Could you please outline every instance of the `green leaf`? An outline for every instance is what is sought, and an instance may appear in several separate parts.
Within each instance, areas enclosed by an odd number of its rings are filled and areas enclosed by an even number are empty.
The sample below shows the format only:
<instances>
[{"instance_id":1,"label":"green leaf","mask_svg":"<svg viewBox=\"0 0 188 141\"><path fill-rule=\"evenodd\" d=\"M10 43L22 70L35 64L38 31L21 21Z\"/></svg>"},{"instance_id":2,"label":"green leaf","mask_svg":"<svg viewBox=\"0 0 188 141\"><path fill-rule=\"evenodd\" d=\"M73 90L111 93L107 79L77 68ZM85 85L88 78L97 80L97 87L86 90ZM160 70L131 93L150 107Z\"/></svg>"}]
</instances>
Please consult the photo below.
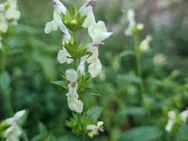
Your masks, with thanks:
<instances>
[{"instance_id":1,"label":"green leaf","mask_svg":"<svg viewBox=\"0 0 188 141\"><path fill-rule=\"evenodd\" d=\"M102 107L96 106L97 107L93 107L89 109L86 113L86 117L87 117L92 120L99 120L97 119L101 116L103 109Z\"/></svg>"},{"instance_id":2,"label":"green leaf","mask_svg":"<svg viewBox=\"0 0 188 141\"><path fill-rule=\"evenodd\" d=\"M127 107L121 111L120 114L122 116L126 116L130 115L135 116L144 116L145 115L145 111L144 108L140 107Z\"/></svg>"},{"instance_id":3,"label":"green leaf","mask_svg":"<svg viewBox=\"0 0 188 141\"><path fill-rule=\"evenodd\" d=\"M81 141L77 138L72 136L67 136L59 138L58 137L57 141Z\"/></svg>"},{"instance_id":4,"label":"green leaf","mask_svg":"<svg viewBox=\"0 0 188 141\"><path fill-rule=\"evenodd\" d=\"M52 81L50 82L65 89L67 88L66 85L67 84L63 81Z\"/></svg>"},{"instance_id":5,"label":"green leaf","mask_svg":"<svg viewBox=\"0 0 188 141\"><path fill-rule=\"evenodd\" d=\"M163 133L162 129L158 128L160 127L152 126L141 126L143 127L138 127L130 130L125 133L123 133L119 140L120 141L153 141L159 139L161 138L159 137L161 137Z\"/></svg>"},{"instance_id":6,"label":"green leaf","mask_svg":"<svg viewBox=\"0 0 188 141\"><path fill-rule=\"evenodd\" d=\"M188 125L184 124L180 127L180 128L176 135L176 141L187 141L188 139Z\"/></svg>"}]
</instances>

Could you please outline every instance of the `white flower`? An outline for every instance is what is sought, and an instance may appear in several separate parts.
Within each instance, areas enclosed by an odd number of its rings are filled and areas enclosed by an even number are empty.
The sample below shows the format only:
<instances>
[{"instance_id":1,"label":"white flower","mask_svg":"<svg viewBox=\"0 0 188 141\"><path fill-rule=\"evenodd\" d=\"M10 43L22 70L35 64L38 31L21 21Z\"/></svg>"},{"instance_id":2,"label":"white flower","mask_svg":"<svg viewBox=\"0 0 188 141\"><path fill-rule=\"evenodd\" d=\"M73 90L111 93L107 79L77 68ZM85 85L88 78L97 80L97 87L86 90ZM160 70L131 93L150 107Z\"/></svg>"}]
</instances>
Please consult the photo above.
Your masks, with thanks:
<instances>
[{"instance_id":1,"label":"white flower","mask_svg":"<svg viewBox=\"0 0 188 141\"><path fill-rule=\"evenodd\" d=\"M96 23L95 18L93 11L93 7L91 5L87 5L90 3L88 2L86 3L81 7L79 11L82 16L86 16L86 18L82 26L85 28L87 28L92 25Z\"/></svg>"},{"instance_id":2,"label":"white flower","mask_svg":"<svg viewBox=\"0 0 188 141\"><path fill-rule=\"evenodd\" d=\"M165 127L165 129L167 132L171 132L171 130L172 130L174 125L176 121L176 115L175 111L169 111L168 114L168 121Z\"/></svg>"},{"instance_id":3,"label":"white flower","mask_svg":"<svg viewBox=\"0 0 188 141\"><path fill-rule=\"evenodd\" d=\"M102 70L102 65L98 57L99 57L99 55L98 46L95 46L91 44L88 44L87 49L90 54L91 52L91 55L85 55L85 56L81 58L81 61L78 67L78 71L80 71L82 75L83 74L85 73L85 63L88 63L89 64L88 68L88 72L90 73L92 78L94 78L99 75Z\"/></svg>"},{"instance_id":4,"label":"white flower","mask_svg":"<svg viewBox=\"0 0 188 141\"><path fill-rule=\"evenodd\" d=\"M71 39L71 36L67 28L64 24L62 20L62 18L61 14L62 14L66 15L66 11L67 11L65 6L58 0L53 0L54 5L53 20L47 23L46 24L45 29L45 33L47 33L47 34L53 31L57 31L58 29L58 28L63 32L66 39L69 40Z\"/></svg>"},{"instance_id":5,"label":"white flower","mask_svg":"<svg viewBox=\"0 0 188 141\"><path fill-rule=\"evenodd\" d=\"M128 26L128 27L125 32L125 35L130 36L132 35L132 31L135 26L136 26L135 15L135 11L133 9L129 9L127 14L128 18L129 25Z\"/></svg>"},{"instance_id":6,"label":"white flower","mask_svg":"<svg viewBox=\"0 0 188 141\"><path fill-rule=\"evenodd\" d=\"M149 50L150 48L150 43L152 40L152 38L149 34L140 44L140 50L144 52Z\"/></svg>"},{"instance_id":7,"label":"white flower","mask_svg":"<svg viewBox=\"0 0 188 141\"><path fill-rule=\"evenodd\" d=\"M83 103L80 99L79 101L79 97L77 91L77 86L74 86L74 87L71 85L68 86L69 90L67 94L67 97L68 105L70 109L70 110L74 111L78 113L82 113L83 109Z\"/></svg>"},{"instance_id":8,"label":"white flower","mask_svg":"<svg viewBox=\"0 0 188 141\"><path fill-rule=\"evenodd\" d=\"M17 0L8 0L9 4L9 8L7 10L5 14L7 19L9 20L13 20L18 21L16 20L20 19L21 14L19 10L17 8Z\"/></svg>"},{"instance_id":9,"label":"white flower","mask_svg":"<svg viewBox=\"0 0 188 141\"><path fill-rule=\"evenodd\" d=\"M99 59L97 59L93 61L89 66L88 70L90 73L92 78L94 78L100 74L102 70L102 65Z\"/></svg>"},{"instance_id":10,"label":"white flower","mask_svg":"<svg viewBox=\"0 0 188 141\"><path fill-rule=\"evenodd\" d=\"M91 131L87 134L91 137L91 138L99 134L99 131L103 132L103 126L104 122L100 121L96 123L98 124L96 125L91 124L87 126L87 130Z\"/></svg>"},{"instance_id":11,"label":"white flower","mask_svg":"<svg viewBox=\"0 0 188 141\"><path fill-rule=\"evenodd\" d=\"M144 26L144 25L140 23L138 24L136 23L135 18L135 11L133 9L129 9L127 15L128 20L129 24L127 29L125 31L125 35L130 36L134 35L133 34L133 31L135 28L139 30L143 30Z\"/></svg>"},{"instance_id":12,"label":"white flower","mask_svg":"<svg viewBox=\"0 0 188 141\"><path fill-rule=\"evenodd\" d=\"M1 15L0 13L1 18L0 16L0 32L5 33L7 32L8 28L8 22L4 16L5 15Z\"/></svg>"},{"instance_id":13,"label":"white flower","mask_svg":"<svg viewBox=\"0 0 188 141\"><path fill-rule=\"evenodd\" d=\"M155 65L163 65L165 63L166 59L166 58L165 54L161 53L158 53L160 54L156 54L153 58L153 61Z\"/></svg>"},{"instance_id":14,"label":"white flower","mask_svg":"<svg viewBox=\"0 0 188 141\"><path fill-rule=\"evenodd\" d=\"M78 77L77 73L74 69L70 69L66 71L66 78L69 83L68 86L69 89L67 95L66 93L67 97L68 105L70 109L70 110L74 111L78 113L81 113L83 110L83 103L80 99L79 101L79 97L77 91L77 84L76 82Z\"/></svg>"},{"instance_id":15,"label":"white flower","mask_svg":"<svg viewBox=\"0 0 188 141\"><path fill-rule=\"evenodd\" d=\"M102 44L103 41L107 38L112 35L112 32L107 32L106 26L105 25L103 21L100 21L96 23L90 26L89 26L88 30L89 34L92 39L93 43L94 44L99 45L97 44Z\"/></svg>"},{"instance_id":16,"label":"white flower","mask_svg":"<svg viewBox=\"0 0 188 141\"><path fill-rule=\"evenodd\" d=\"M187 109L182 112L180 114L181 119L185 122L188 120L188 109Z\"/></svg>"},{"instance_id":17,"label":"white flower","mask_svg":"<svg viewBox=\"0 0 188 141\"><path fill-rule=\"evenodd\" d=\"M9 127L4 131L2 135L3 135L3 138L5 138L5 141L19 141L20 136L22 135L22 131L21 127L20 127L24 120L26 113L26 112L27 111L23 110L18 112L11 118L9 118L4 121Z\"/></svg>"},{"instance_id":18,"label":"white flower","mask_svg":"<svg viewBox=\"0 0 188 141\"><path fill-rule=\"evenodd\" d=\"M71 57L71 56L65 48L61 49L63 50L59 50L57 57L57 60L62 64L64 64L66 62L68 64L70 64L73 60Z\"/></svg>"}]
</instances>

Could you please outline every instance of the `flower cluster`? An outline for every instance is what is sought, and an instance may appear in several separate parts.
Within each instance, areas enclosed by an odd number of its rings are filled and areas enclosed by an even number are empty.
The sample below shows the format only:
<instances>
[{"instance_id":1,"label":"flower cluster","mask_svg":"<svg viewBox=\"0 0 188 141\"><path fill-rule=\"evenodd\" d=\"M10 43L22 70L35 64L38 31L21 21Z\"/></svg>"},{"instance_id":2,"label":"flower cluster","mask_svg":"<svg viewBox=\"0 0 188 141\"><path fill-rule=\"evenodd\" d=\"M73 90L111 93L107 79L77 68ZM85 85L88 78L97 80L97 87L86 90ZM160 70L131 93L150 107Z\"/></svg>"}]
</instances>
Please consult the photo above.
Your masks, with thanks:
<instances>
[{"instance_id":1,"label":"flower cluster","mask_svg":"<svg viewBox=\"0 0 188 141\"><path fill-rule=\"evenodd\" d=\"M89 80L96 77L100 74L102 69L102 65L99 56L99 46L104 44L103 41L109 37L112 33L107 31L105 24L103 21L96 22L95 17L93 11L93 5L95 2L95 0L87 0L78 10L77 6L72 5L71 8L66 8L63 3L59 0L52 0L54 8L53 16L53 20L47 23L44 30L47 34L53 31L60 30L63 34L62 48L59 51L57 55L57 59L60 64L68 64L73 67L68 69L65 72L65 77L67 84L68 91L66 95L69 108L73 111L79 114L83 112L84 107L83 103L79 97L79 94L84 91ZM86 36L86 38L90 37L90 41L82 41L80 44L78 41L77 34L80 29L87 29L89 37ZM93 134L94 135L97 133Z\"/></svg>"},{"instance_id":2,"label":"flower cluster","mask_svg":"<svg viewBox=\"0 0 188 141\"><path fill-rule=\"evenodd\" d=\"M23 123L26 117L26 113L28 113L25 110L17 112L14 116L5 120L4 123L4 124L9 127L5 129L7 130L4 131L2 135L5 140L6 141L19 141L22 134L22 130L21 126Z\"/></svg>"},{"instance_id":3,"label":"flower cluster","mask_svg":"<svg viewBox=\"0 0 188 141\"><path fill-rule=\"evenodd\" d=\"M1 3L0 4L0 47L1 49L3 45L2 44L2 34L8 33L7 32L8 30L10 25L16 25L18 20L20 19L21 12L20 14L20 12L17 8L17 0L5 0L5 2Z\"/></svg>"}]
</instances>

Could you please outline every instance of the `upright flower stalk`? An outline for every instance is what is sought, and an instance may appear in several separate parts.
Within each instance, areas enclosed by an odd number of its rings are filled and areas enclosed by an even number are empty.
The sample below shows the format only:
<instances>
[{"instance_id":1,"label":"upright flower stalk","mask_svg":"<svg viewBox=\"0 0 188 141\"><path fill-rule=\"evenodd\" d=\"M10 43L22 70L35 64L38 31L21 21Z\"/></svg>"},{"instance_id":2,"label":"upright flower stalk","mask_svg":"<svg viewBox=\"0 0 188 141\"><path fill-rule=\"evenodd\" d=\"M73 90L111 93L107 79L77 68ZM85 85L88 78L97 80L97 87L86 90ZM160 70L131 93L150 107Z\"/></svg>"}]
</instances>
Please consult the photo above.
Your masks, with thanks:
<instances>
[{"instance_id":1,"label":"upright flower stalk","mask_svg":"<svg viewBox=\"0 0 188 141\"><path fill-rule=\"evenodd\" d=\"M10 92L9 83L10 79L7 71L6 70L6 59L8 55L9 49L6 45L4 41L4 36L10 35L9 34L9 28L13 26L17 25L17 21L19 20L21 14L17 7L17 0L5 0L1 3L0 4L0 90L2 95L3 103L4 116L7 117L13 115L13 112L10 99Z\"/></svg>"},{"instance_id":2,"label":"upright flower stalk","mask_svg":"<svg viewBox=\"0 0 188 141\"><path fill-rule=\"evenodd\" d=\"M63 65L68 64L69 69L65 70L65 77L64 81L66 82L67 96L67 101L69 109L75 113L83 115L84 108L84 104L80 95L85 92L91 80L99 75L102 69L102 65L99 56L99 50L100 46L104 44L103 41L109 37L112 33L107 31L105 24L103 21L96 22L95 17L93 11L93 5L95 2L95 0L88 0L78 9L78 4L74 3L69 5L69 8L66 8L63 3L59 0L52 0L53 5L54 9L53 16L53 20L47 23L45 27L45 33L50 33L50 32L59 30L62 32L63 36L62 42L62 46L57 55L57 59L59 63ZM91 127L91 124L97 124L97 126L93 125L92 128L87 129L87 125L84 125L84 129L89 133L90 137L98 134L98 122L93 123L91 122L89 127ZM78 32L84 29L86 29L89 35L84 36L80 36ZM100 124L100 129L102 129L103 122L99 122ZM78 35L82 39L79 43L78 39ZM90 37L90 40L86 41L84 40Z\"/></svg>"},{"instance_id":3,"label":"upright flower stalk","mask_svg":"<svg viewBox=\"0 0 188 141\"><path fill-rule=\"evenodd\" d=\"M135 57L136 71L137 76L140 78L141 82L139 84L139 96L142 103L143 99L143 81L142 72L141 59L142 53L150 49L150 43L152 39L153 38L149 35L142 41L140 41L141 32L144 28L144 25L141 23L136 23L135 16L135 11L133 9L129 9L127 13L128 23L128 27L125 31L125 35L133 38L134 40L134 53Z\"/></svg>"}]
</instances>

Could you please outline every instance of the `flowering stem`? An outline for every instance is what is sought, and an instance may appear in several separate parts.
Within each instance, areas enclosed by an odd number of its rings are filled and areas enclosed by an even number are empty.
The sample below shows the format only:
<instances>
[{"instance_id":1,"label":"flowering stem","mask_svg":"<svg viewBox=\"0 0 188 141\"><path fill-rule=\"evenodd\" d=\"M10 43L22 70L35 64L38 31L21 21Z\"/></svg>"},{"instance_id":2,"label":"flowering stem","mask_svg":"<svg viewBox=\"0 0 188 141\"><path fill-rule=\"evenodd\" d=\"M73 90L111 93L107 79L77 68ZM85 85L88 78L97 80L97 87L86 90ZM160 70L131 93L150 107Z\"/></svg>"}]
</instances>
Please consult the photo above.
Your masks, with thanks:
<instances>
[{"instance_id":1,"label":"flowering stem","mask_svg":"<svg viewBox=\"0 0 188 141\"><path fill-rule=\"evenodd\" d=\"M140 38L139 40L139 35L136 34L134 37L134 48L136 63L136 72L138 77L140 78L141 82L139 84L139 90L140 94L139 94L141 102L143 101L143 95L142 97L143 93L143 86L142 73L141 62L140 64L141 55L139 47L140 41L139 42Z\"/></svg>"}]
</instances>

